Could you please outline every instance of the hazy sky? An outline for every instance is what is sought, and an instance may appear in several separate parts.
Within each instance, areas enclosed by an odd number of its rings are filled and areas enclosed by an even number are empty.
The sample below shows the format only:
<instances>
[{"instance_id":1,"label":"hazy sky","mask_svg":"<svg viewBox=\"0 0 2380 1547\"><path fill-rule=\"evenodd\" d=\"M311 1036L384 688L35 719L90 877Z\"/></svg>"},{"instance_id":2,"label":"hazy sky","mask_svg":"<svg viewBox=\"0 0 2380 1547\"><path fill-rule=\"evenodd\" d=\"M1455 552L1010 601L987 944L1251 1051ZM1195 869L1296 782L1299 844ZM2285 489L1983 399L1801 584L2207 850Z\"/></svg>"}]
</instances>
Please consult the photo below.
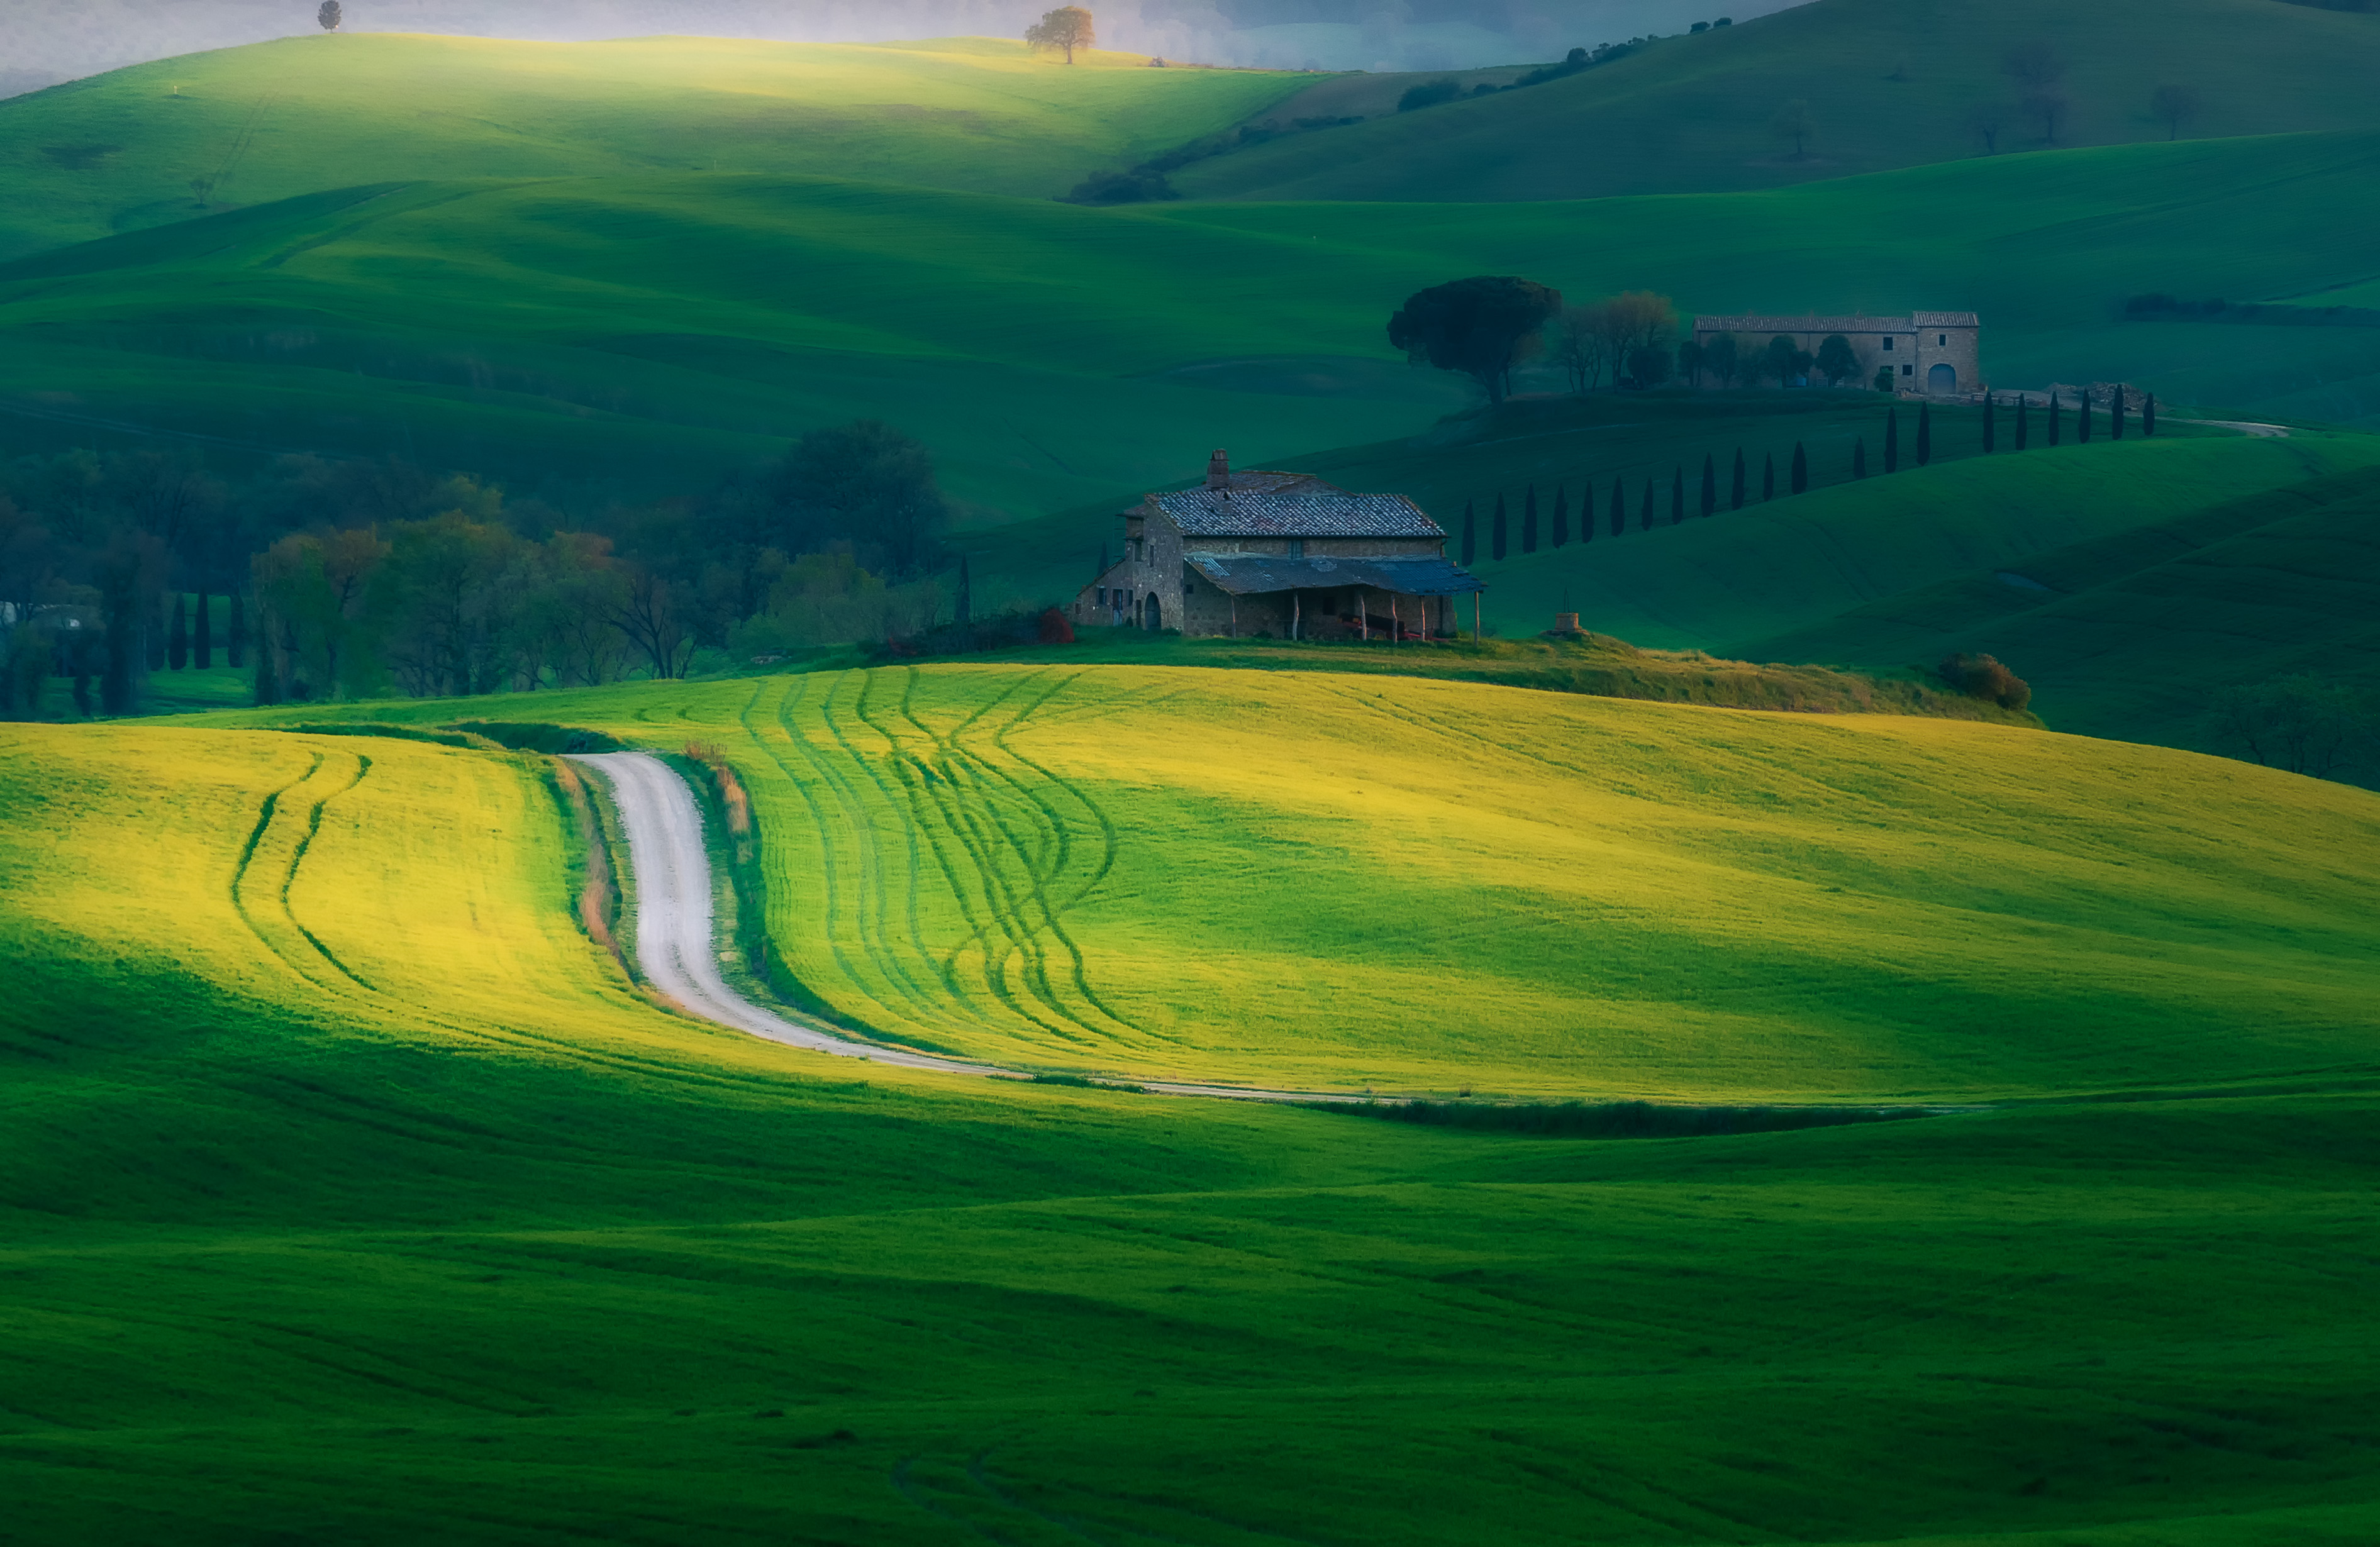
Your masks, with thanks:
<instances>
[{"instance_id":1,"label":"hazy sky","mask_svg":"<svg viewBox=\"0 0 2380 1547\"><path fill-rule=\"evenodd\" d=\"M1621 41L1647 31L1672 32L1723 13L1742 20L1797 0L1111 0L1093 4L1106 46L1208 62L1355 68L1441 68L1559 56L1568 46ZM585 40L676 32L819 41L872 41L962 33L1014 36L1053 0L345 0L347 29ZM0 81L18 88L141 61L312 30L316 0L0 0Z\"/></svg>"}]
</instances>

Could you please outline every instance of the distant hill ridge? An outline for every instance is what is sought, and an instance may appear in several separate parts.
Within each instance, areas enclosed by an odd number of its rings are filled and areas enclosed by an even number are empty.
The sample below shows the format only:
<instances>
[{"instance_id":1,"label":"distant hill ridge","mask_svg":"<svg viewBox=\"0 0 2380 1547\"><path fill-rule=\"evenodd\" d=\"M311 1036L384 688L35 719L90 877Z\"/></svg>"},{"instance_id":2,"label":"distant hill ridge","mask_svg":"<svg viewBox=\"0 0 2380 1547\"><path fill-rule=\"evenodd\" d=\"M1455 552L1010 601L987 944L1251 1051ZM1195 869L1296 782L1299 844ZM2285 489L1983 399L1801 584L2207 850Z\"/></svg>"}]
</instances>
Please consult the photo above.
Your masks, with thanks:
<instances>
[{"instance_id":1,"label":"distant hill ridge","mask_svg":"<svg viewBox=\"0 0 2380 1547\"><path fill-rule=\"evenodd\" d=\"M2380 102L2369 86L2380 70L2380 18L2259 0L2113 0L2085 6L2044 0L1977 5L1930 0L1816 0L1813 3L1700 34L1659 40L1615 62L1561 79L1268 143L1185 169L1173 179L1185 197L1259 199L1527 200L1635 193L1754 189L1981 155L1987 150L1974 114L1997 109L1998 151L2165 140L2177 128L2151 110L2160 85L2190 88L2201 105L2178 127L2184 139L2380 126ZM2046 43L2059 70L2048 91L2066 103L2052 143L2023 106L2028 93L2003 67L2012 48ZM1790 102L1806 103L1812 131L1799 156L1773 124Z\"/></svg>"}]
</instances>

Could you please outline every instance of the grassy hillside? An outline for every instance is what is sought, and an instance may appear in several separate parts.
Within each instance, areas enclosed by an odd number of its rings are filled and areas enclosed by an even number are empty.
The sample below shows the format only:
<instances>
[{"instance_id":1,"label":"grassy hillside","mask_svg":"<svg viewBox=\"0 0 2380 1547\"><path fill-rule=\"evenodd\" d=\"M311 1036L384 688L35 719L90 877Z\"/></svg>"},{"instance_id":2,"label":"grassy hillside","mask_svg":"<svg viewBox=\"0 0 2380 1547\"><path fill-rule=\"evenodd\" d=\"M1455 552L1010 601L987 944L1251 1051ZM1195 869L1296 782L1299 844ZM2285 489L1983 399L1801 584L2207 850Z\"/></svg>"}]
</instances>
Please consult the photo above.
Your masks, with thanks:
<instances>
[{"instance_id":1,"label":"grassy hillside","mask_svg":"<svg viewBox=\"0 0 2380 1547\"><path fill-rule=\"evenodd\" d=\"M1093 164L1133 159L1218 129L1311 83L1312 77L1246 71L1148 70L1142 56L1090 54L1070 69L1009 41L954 39L891 46L796 44L729 38L647 38L600 43L523 42L475 38L363 33L307 37L158 61L0 103L0 259L194 217L211 205L246 207L333 187L417 178L590 176L683 172L806 173L1037 198L1062 194ZM202 201L191 180L213 179Z\"/></svg>"},{"instance_id":2,"label":"grassy hillside","mask_svg":"<svg viewBox=\"0 0 2380 1547\"><path fill-rule=\"evenodd\" d=\"M1933 661L1952 649L1993 652L2016 664L2035 688L2034 706L2063 730L2184 746L2210 745L2209 703L2221 690L2305 672L2370 690L2380 687L2380 478L2370 468L2188 512L2025 558L2017 569L1981 570L1872 602L1825 621L1742 646L1756 657L1868 662Z\"/></svg>"},{"instance_id":3,"label":"grassy hillside","mask_svg":"<svg viewBox=\"0 0 2380 1547\"><path fill-rule=\"evenodd\" d=\"M2372 1028L2371 876L2330 870L2321 855L2370 850L2380 812L2370 794L2192 755L1957 721L1701 709L1413 679L1104 667L953 665L550 695L543 712L663 746L715 739L747 774L767 838L772 936L805 988L856 1021L922 1045L1045 1067L1314 1087L1910 1099L2269 1077L2360 1057ZM2147 780L2193 816L2186 828L2131 813L2126 790ZM453 719L454 705L406 704L348 712Z\"/></svg>"},{"instance_id":4,"label":"grassy hillside","mask_svg":"<svg viewBox=\"0 0 2380 1547\"><path fill-rule=\"evenodd\" d=\"M1821 1131L1615 1144L1417 1129L1363 1118L900 1074L717 1033L638 1001L569 925L566 832L531 765L395 741L126 726L0 729L0 1483L27 1541L2348 1543L2373 1530L2369 1038L2296 1019L2324 997L2367 1014L2370 940L2339 855L2371 852L2371 796L2174 755L2012 732L1957 749L1804 721L1649 709L1526 721L1576 700L1406 683L1402 712L1463 695L1426 755L1432 788L1458 782L1469 811L1397 794L1390 856L1458 819L1478 876L1410 863L1383 891L1379 853L1342 854L1414 768L1403 731L1353 698L1212 699L1204 772L1150 733L1161 673L1050 734L1062 695L1006 736L1124 818L1114 888L1163 922L1134 932L1135 970L1205 1004L1197 966L1331 941L1330 961L1369 963L1427 907L1524 924L1556 868L1490 879L1501 828L1533 849L1585 844L1548 961L1601 961L1607 978L1650 965L1624 913L1707 896L1718 864L1756 878L1733 917L1762 945L1706 940L1642 978L1670 1050L1721 1047L1660 1076L1715 1090L1818 1067L1847 1046L1737 1012L1830 1000L1872 1050L1924 1041L1960 1081L2069 1083L2299 1070L2293 1094L2073 1102ZM1243 880L1177 909L1201 830L1158 819L1246 818L1231 851L1314 889L1257 923ZM929 719L982 710L943 766L1015 774L991 732L997 673L927 672L911 702ZM1362 784L1283 797L1244 754L1278 721L1296 746L1330 748L1353 730ZM2034 1001L1990 1025L1934 1021L1925 983L2028 954L1992 991ZM1508 949L1482 930L1462 945L1467 994L1430 985L1448 1049L1475 1036ZM1381 1025L1401 980L1370 965L1313 1021L1333 1046ZM728 736L714 693L610 695L611 714ZM833 806L901 760L846 760L811 788ZM1870 898L1912 933L1888 943L1815 881ZM839 900L848 949L880 949L880 925ZM1798 972L1773 958L1795 915L1811 951ZM2119 968L2141 1023L2095 997ZM771 781L768 821L784 833L791 786ZM2195 825L2140 813L2163 790Z\"/></svg>"},{"instance_id":5,"label":"grassy hillside","mask_svg":"<svg viewBox=\"0 0 2380 1547\"><path fill-rule=\"evenodd\" d=\"M0 404L12 446L85 442L115 425L264 450L310 446L482 468L518 486L562 476L650 493L700 487L721 467L767 456L798 429L862 413L892 418L937 447L954 491L999 519L1112 501L1183 476L1216 443L1249 462L1407 433L1461 393L1440 373L1409 371L1383 348L1382 320L1411 289L1466 271L1528 272L1577 294L1658 284L1690 307L1884 308L1946 298L1984 310L1989 371L2001 382L2131 378L2175 395L2144 364L2187 342L2199 396L2286 388L2353 399L2375 379L2368 351L2334 358L2329 329L2228 328L2212 355L2207 327L2107 323L2109 300L2149 281L2188 294L2310 287L2369 273L2366 185L2380 140L2312 136L2010 158L1765 193L1534 206L1219 205L1117 211L804 178L713 175L381 187L332 194L37 257L0 270L0 322L22 384ZM1943 240L1914 255L1894 235L1922 215ZM1749 279L1736 255L1754 248L1793 254ZM1627 232L1625 240L1579 241L1585 229Z\"/></svg>"},{"instance_id":6,"label":"grassy hillside","mask_svg":"<svg viewBox=\"0 0 2380 1547\"><path fill-rule=\"evenodd\" d=\"M2134 0L2082 6L2036 0L1977 6L1952 0L1817 0L1724 30L1655 42L1631 56L1544 85L1264 144L1186 169L1175 182L1191 197L1272 199L1544 200L1624 194L1752 189L1978 156L1985 149L1968 116L1980 104L2017 104L2024 94L2002 73L2003 59L2020 42L2046 41L2067 66L2062 90L2071 103L2057 143L2086 146L2166 140L2170 127L2149 110L2153 90L2167 83L2195 87L2204 103L2186 134L2230 136L2380 127L2367 82L2380 61L2380 18L2254 0ZM1816 127L1799 160L1770 127L1783 103L1808 102ZM2040 147L2044 131L2011 109L1998 143L2002 152ZM1926 224L1911 221L1900 247L1928 242Z\"/></svg>"},{"instance_id":7,"label":"grassy hillside","mask_svg":"<svg viewBox=\"0 0 2380 1547\"><path fill-rule=\"evenodd\" d=\"M1951 462L1830 487L1670 527L1664 507L1655 529L1570 547L1479 562L1488 618L1511 635L1547 629L1565 597L1587 626L1645 646L1712 649L1764 660L1850 659L1897 669L1914 657L1801 653L1775 636L1925 586L2026 563L2032 556L2124 532L2315 476L2380 465L2380 436L2296 436L2287 439L2105 441Z\"/></svg>"}]
</instances>

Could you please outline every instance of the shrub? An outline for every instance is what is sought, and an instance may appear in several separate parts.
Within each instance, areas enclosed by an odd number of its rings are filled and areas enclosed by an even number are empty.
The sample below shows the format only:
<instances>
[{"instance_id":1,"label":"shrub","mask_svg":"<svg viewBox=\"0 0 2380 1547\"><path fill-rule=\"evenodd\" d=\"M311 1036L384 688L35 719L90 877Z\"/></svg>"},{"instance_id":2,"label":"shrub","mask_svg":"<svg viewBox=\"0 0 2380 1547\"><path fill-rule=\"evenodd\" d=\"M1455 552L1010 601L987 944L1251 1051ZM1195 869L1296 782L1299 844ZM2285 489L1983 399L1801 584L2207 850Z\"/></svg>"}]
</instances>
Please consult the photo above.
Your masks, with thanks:
<instances>
[{"instance_id":1,"label":"shrub","mask_svg":"<svg viewBox=\"0 0 2380 1547\"><path fill-rule=\"evenodd\" d=\"M1937 674L1953 688L1975 698L1994 703L2011 710L2023 710L2030 702L2030 686L1990 655L1952 654L1940 663Z\"/></svg>"},{"instance_id":2,"label":"shrub","mask_svg":"<svg viewBox=\"0 0 2380 1547\"><path fill-rule=\"evenodd\" d=\"M1063 201L1084 204L1107 205L1173 199L1181 197L1171 186L1164 174L1146 167L1124 172L1107 170L1095 172L1073 188Z\"/></svg>"},{"instance_id":3,"label":"shrub","mask_svg":"<svg viewBox=\"0 0 2380 1547\"><path fill-rule=\"evenodd\" d=\"M1451 101L1462 94L1462 87L1455 79L1448 78L1414 86L1406 91L1400 99L1398 108L1399 113L1413 111Z\"/></svg>"},{"instance_id":4,"label":"shrub","mask_svg":"<svg viewBox=\"0 0 2380 1547\"><path fill-rule=\"evenodd\" d=\"M1038 621L1038 641L1043 644L1071 644L1075 642L1075 635L1069 621L1058 607L1052 605L1041 613Z\"/></svg>"},{"instance_id":5,"label":"shrub","mask_svg":"<svg viewBox=\"0 0 2380 1547\"><path fill-rule=\"evenodd\" d=\"M875 652L881 657L899 658L974 653L1039 643L1072 643L1072 628L1055 606L1038 608L1026 608L974 619L941 624L906 638L887 639ZM1050 620L1054 614L1066 637L1053 639Z\"/></svg>"}]
</instances>

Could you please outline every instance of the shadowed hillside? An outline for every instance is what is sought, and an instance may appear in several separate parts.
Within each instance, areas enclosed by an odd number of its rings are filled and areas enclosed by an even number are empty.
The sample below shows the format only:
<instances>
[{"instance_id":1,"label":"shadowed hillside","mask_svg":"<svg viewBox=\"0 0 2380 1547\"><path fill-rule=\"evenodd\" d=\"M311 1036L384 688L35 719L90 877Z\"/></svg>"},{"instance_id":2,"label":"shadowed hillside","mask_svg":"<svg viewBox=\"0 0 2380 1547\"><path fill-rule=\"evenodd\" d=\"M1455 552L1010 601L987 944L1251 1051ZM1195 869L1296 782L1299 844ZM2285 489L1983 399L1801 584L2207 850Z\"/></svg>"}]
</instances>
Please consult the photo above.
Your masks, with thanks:
<instances>
[{"instance_id":1,"label":"shadowed hillside","mask_svg":"<svg viewBox=\"0 0 2380 1547\"><path fill-rule=\"evenodd\" d=\"M2011 79L2002 66L2011 48L2046 42L2064 68L2049 91L2066 102L2054 143L2086 146L2166 139L2174 127L2152 112L2152 93L2166 84L2191 88L2200 105L2181 125L2183 134L2227 136L2374 127L2380 117L2368 85L2380 63L2380 18L2250 0L2130 0L2078 6L2058 0L1821 0L1696 36L1668 39L1564 79L1260 145L1185 169L1174 181L1190 197L1270 199L1552 199L1618 194L1758 188L1984 154L1975 110L1998 107L1998 151L2035 150L2046 143L2040 120L2022 106L2034 90ZM1814 131L1799 157L1772 127L1783 104L1806 102ZM1930 239L1925 221L1912 219L1901 233L1904 245Z\"/></svg>"}]
</instances>

